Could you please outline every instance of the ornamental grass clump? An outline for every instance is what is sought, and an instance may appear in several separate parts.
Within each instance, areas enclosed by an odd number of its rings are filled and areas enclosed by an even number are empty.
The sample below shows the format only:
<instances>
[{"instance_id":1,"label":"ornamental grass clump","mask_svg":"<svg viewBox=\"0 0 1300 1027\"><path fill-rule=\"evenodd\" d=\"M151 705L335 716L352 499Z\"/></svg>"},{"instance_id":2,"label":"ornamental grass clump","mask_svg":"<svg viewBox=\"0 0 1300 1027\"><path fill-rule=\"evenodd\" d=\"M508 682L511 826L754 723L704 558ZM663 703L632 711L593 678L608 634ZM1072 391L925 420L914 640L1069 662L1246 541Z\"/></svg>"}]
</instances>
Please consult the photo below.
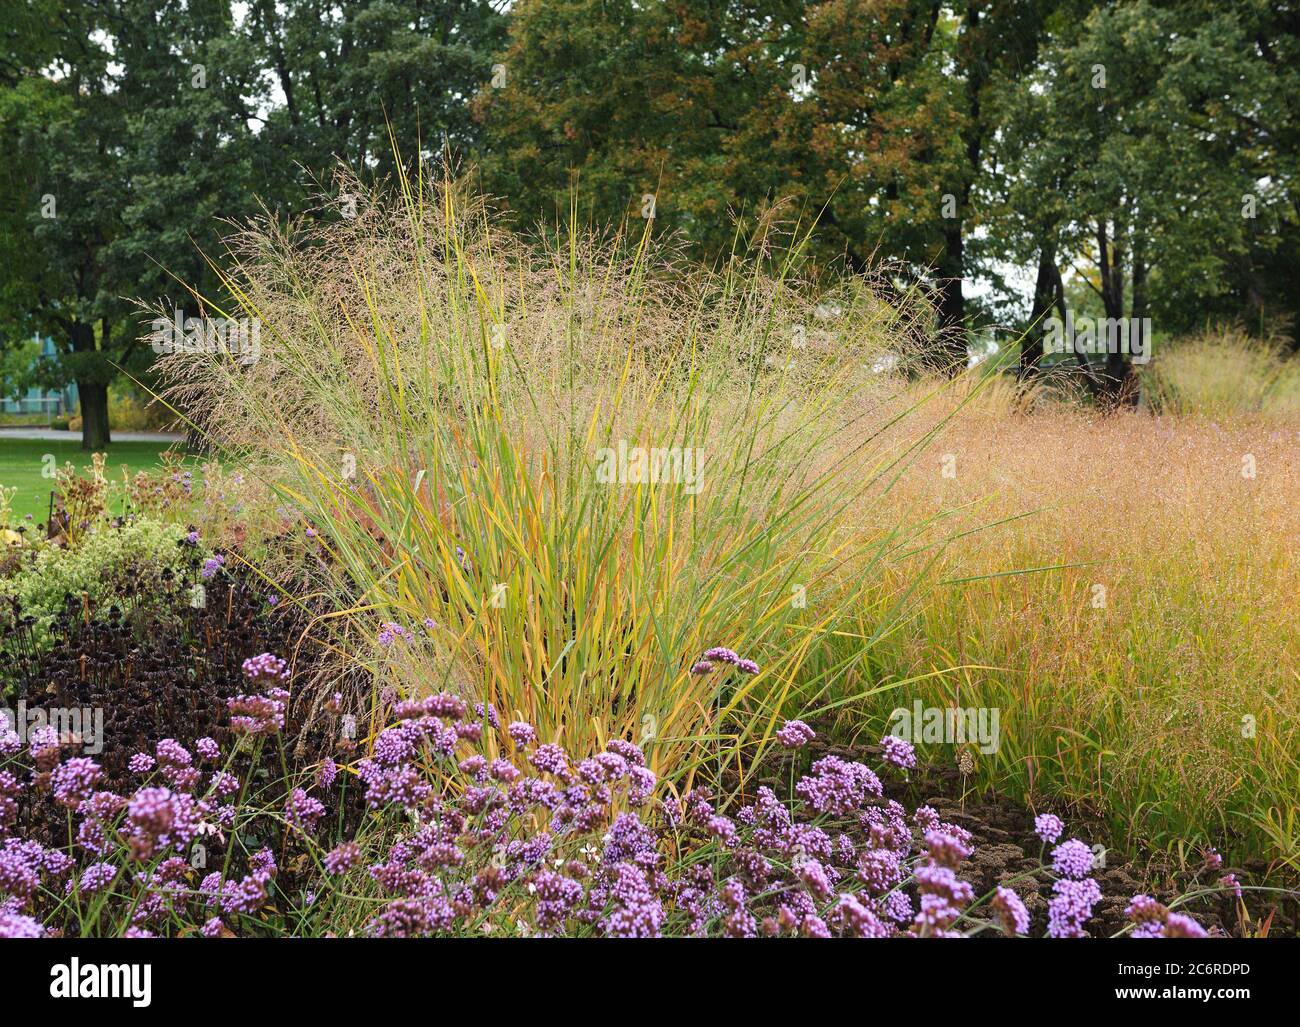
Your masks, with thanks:
<instances>
[{"instance_id":1,"label":"ornamental grass clump","mask_svg":"<svg viewBox=\"0 0 1300 1027\"><path fill-rule=\"evenodd\" d=\"M866 533L842 530L843 511L871 502L909 452L883 440L907 404L885 402L897 379L872 371L882 353L902 354L920 307L884 300L861 281L815 284L801 279L804 236L769 219L738 243L735 257L716 270L687 265L646 229L594 236L572 223L526 242L456 186L400 177L394 199L347 184L362 200L355 217L255 226L232 240L222 282L242 313L263 323L261 358L250 366L178 353L162 361L176 407L195 412L210 443L247 464L303 524L297 543L320 568L312 587L333 603L338 652L361 662L382 686L416 697L426 682L442 683L525 722L573 752L598 752L609 738L636 737L651 767L687 787L696 774L747 767L773 744L780 709L798 694L803 709L890 628L893 603L865 598L876 566L906 548L903 528ZM746 655L724 685L693 669L692 657L720 638ZM855 652L833 662L815 656L823 639L836 631L857 639Z\"/></svg>"}]
</instances>

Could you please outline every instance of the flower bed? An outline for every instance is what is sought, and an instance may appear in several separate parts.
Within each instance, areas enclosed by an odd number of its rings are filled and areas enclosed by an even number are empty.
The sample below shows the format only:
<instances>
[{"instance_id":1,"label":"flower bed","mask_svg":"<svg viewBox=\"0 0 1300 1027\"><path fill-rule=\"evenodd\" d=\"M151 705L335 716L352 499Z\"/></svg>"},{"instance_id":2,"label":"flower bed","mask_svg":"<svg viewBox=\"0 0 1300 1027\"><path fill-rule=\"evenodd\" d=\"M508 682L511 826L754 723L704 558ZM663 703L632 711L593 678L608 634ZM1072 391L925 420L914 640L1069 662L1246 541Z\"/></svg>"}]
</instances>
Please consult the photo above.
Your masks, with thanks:
<instances>
[{"instance_id":1,"label":"flower bed","mask_svg":"<svg viewBox=\"0 0 1300 1027\"><path fill-rule=\"evenodd\" d=\"M295 731L285 661L267 653L243 662L245 689L225 702L229 712L227 740L165 738L128 760L129 781L108 789L105 768L89 757L67 755L54 732L40 728L24 744L10 731L0 741L0 828L0 934L11 936L292 935L364 934L391 937L461 934L652 936L956 937L989 932L1026 935L1035 920L1024 897L1048 892L1045 932L1052 937L1083 936L1102 895L1089 845L1062 837L1062 822L1046 814L1035 824L1047 856L981 894L969 881L975 836L927 805L910 812L886 794L880 775L862 761L820 755L784 797L767 785L730 810L719 808L706 788L694 788L679 797L662 787L635 744L614 738L601 753L570 754L521 721L504 723L494 710L442 691L414 701L388 697L386 724L361 757L341 764L328 755L297 771L289 766ZM1205 928L1185 913L1141 894L1125 897L1130 931L1141 936L1205 936ZM895 739L885 745L881 773L900 773L915 763L910 746ZM64 812L67 838L48 837L39 813L49 803ZM795 751L810 741L807 725L787 724L781 735ZM342 717L342 695L332 700L330 716Z\"/></svg>"}]
</instances>

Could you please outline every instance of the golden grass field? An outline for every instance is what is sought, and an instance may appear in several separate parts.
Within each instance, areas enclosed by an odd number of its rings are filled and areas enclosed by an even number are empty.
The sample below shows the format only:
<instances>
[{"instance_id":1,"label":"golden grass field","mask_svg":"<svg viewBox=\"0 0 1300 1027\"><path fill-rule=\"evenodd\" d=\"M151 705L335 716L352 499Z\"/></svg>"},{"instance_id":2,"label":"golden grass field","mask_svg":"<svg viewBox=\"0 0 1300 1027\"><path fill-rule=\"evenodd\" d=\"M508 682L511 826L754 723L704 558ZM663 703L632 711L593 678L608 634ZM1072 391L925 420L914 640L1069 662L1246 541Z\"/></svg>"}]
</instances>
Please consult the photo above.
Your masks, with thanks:
<instances>
[{"instance_id":1,"label":"golden grass field","mask_svg":"<svg viewBox=\"0 0 1300 1027\"><path fill-rule=\"evenodd\" d=\"M1070 799L1105 817L1122 839L1179 852L1210 842L1295 866L1300 856L1300 631L1297 627L1300 562L1300 419L1292 415L1166 416L1124 411L1107 416L1042 397L1026 404L1008 383L998 382L957 413L871 515L886 522L956 510L942 530L947 538L989 524L948 544L910 606L910 618L876 650L874 684L950 667L974 667L869 697L873 717L862 723L855 705L840 713L845 726L873 733L889 710L921 697L928 703L1001 708L1002 743L996 754L978 759L978 783L1020 793L1048 807ZM917 557L893 562L882 588L896 592L910 582ZM1241 358L1227 343L1221 363Z\"/></svg>"}]
</instances>

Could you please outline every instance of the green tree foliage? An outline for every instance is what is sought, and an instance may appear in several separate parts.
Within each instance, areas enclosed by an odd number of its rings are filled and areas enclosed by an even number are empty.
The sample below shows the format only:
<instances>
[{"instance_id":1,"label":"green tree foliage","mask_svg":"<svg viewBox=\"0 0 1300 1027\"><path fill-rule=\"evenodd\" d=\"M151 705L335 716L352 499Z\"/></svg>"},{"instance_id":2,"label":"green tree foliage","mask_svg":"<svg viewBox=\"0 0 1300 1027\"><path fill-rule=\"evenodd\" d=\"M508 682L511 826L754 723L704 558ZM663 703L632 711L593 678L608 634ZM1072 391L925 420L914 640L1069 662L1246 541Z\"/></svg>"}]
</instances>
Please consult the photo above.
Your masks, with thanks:
<instances>
[{"instance_id":1,"label":"green tree foliage","mask_svg":"<svg viewBox=\"0 0 1300 1027\"><path fill-rule=\"evenodd\" d=\"M654 194L661 227L678 230L712 256L726 253L733 241L729 213L761 214L777 198L794 198L805 217L817 219L816 251L825 259L841 258L855 272L885 258L904 282L934 285L943 326L959 330L966 318L962 284L970 269L963 244L979 220L971 208L972 191L996 129L994 95L1032 66L1054 4L837 0L821 3L637 3L566 0L516 4L504 63L511 74L504 89L484 90L478 103L489 129L488 181L529 217L564 208L572 170L580 175L580 199L598 219L638 213L645 194ZM949 358L963 354L966 343L959 332L950 335Z\"/></svg>"},{"instance_id":2,"label":"green tree foliage","mask_svg":"<svg viewBox=\"0 0 1300 1027\"><path fill-rule=\"evenodd\" d=\"M182 294L170 274L204 287L212 280L195 246L215 245L218 218L247 210L249 131L227 99L253 78L252 62L231 37L230 5L221 0L203 3L137 2L46 10L26 49L10 56L21 70L0 94L0 142L10 157L11 201L0 214L0 246L18 258L0 310L7 336L49 335L61 350L57 366L44 371L76 381L82 406L85 447L100 448L108 441L107 388L121 367L147 362L148 347L142 347L132 298Z\"/></svg>"},{"instance_id":3,"label":"green tree foliage","mask_svg":"<svg viewBox=\"0 0 1300 1027\"><path fill-rule=\"evenodd\" d=\"M275 84L277 100L265 118L262 143L267 173L293 174L327 172L335 161L384 174L393 169L390 127L404 158L435 157L447 150L459 156L473 154L478 146L478 131L468 101L490 79L494 53L505 42L504 0L448 0L444 3L415 0L351 0L339 3L319 0L254 0L249 9L249 28L267 78Z\"/></svg>"},{"instance_id":4,"label":"green tree foliage","mask_svg":"<svg viewBox=\"0 0 1300 1027\"><path fill-rule=\"evenodd\" d=\"M990 218L982 253L1021 263L1039 260L1039 277L1031 320L1039 320L1053 304L1064 305L1059 269L1074 270L1106 317L1151 318L1158 331L1188 331L1215 314L1281 312L1294 300L1265 285L1295 237L1294 69L1275 67L1265 54L1293 53L1295 36L1258 20L1259 5L1161 4L1141 1L1095 9L1083 20L1059 25L1034 72L1000 97L1002 130L983 190ZM1094 368L1101 392L1121 391L1132 370L1122 354L1110 354Z\"/></svg>"},{"instance_id":5,"label":"green tree foliage","mask_svg":"<svg viewBox=\"0 0 1300 1027\"><path fill-rule=\"evenodd\" d=\"M645 196L654 196L659 230L680 232L713 258L729 252L734 240L733 214L761 215L777 200L794 199L805 217L819 220L816 250L825 260L844 259L853 270L865 269L879 252L912 257L914 275L942 249L943 184L959 177L961 116L946 68L956 29L937 4L851 0L823 4L670 2L643 6L626 0L524 1L512 11L504 88L483 89L477 107L488 128L487 181L529 220L566 210L575 175L582 208L596 221L642 216Z\"/></svg>"},{"instance_id":6,"label":"green tree foliage","mask_svg":"<svg viewBox=\"0 0 1300 1027\"><path fill-rule=\"evenodd\" d=\"M152 359L136 301L174 306L193 316L201 313L186 287L219 298L218 284L205 256L219 256L219 242L230 220L255 215L262 206L297 213L311 209L339 160L382 173L392 167L386 117L400 142L423 137L431 148L473 149L477 135L466 101L490 73L492 47L501 39L502 16L488 3L369 0L337 4L306 0L237 4L230 0L113 0L69 7L49 0L28 0L5 31L0 64L0 148L5 154L5 202L0 211L0 254L14 271L0 286L0 338L13 342L39 334L55 339L60 358L41 369L45 380L76 380L82 405L85 448L98 450L108 441L107 388L121 368L140 374Z\"/></svg>"},{"instance_id":7,"label":"green tree foliage","mask_svg":"<svg viewBox=\"0 0 1300 1027\"><path fill-rule=\"evenodd\" d=\"M41 374L79 382L89 447L107 440L106 387L121 366L142 373L150 362L134 300L191 307L181 281L214 296L217 282L200 253L214 254L226 220L268 209L300 216L334 217L318 199L339 163L380 178L394 172L394 139L406 161L454 155L460 167L479 162L483 184L517 212L521 228L566 215L575 195L584 218L607 224L654 214L657 236L674 235L711 260L727 256L741 224L774 214L813 227L813 257L855 271L887 265L892 288L929 290L940 318L936 362L959 362L967 328L1010 313L1024 327L1066 310L1080 284L1105 316L1151 317L1163 335L1231 315L1263 328L1295 314L1300 241L1296 187L1300 50L1292 5L1249 0L821 0L515 0L108 0L69 7L54 0L22 0L0 28L0 152L4 152L0 256L13 271L0 284L0 340L52 336L62 355ZM1094 362L1092 380L1098 393L1121 393L1131 371L1123 358ZM1003 271L1034 272L1030 309ZM1023 356L1025 373L1037 370L1042 337L1032 334ZM991 296L970 289L974 277L994 281Z\"/></svg>"}]
</instances>

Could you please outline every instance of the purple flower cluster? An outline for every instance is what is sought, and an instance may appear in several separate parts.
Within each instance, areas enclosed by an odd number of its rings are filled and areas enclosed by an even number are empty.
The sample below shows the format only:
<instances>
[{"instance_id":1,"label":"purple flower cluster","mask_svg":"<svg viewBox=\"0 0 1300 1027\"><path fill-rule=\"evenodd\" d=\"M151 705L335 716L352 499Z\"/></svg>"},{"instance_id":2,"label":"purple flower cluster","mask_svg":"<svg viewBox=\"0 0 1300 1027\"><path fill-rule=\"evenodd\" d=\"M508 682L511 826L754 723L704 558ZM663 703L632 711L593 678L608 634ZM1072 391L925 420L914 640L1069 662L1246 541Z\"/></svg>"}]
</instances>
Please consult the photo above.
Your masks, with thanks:
<instances>
[{"instance_id":1,"label":"purple flower cluster","mask_svg":"<svg viewBox=\"0 0 1300 1027\"><path fill-rule=\"evenodd\" d=\"M796 794L814 810L822 814L843 815L855 813L865 805L868 799L882 795L882 786L878 777L865 764L846 761L834 756L824 756L813 764L809 775L803 777L796 785Z\"/></svg>"},{"instance_id":2,"label":"purple flower cluster","mask_svg":"<svg viewBox=\"0 0 1300 1027\"><path fill-rule=\"evenodd\" d=\"M1009 888L1000 886L996 890L990 905L992 910L997 916L1005 934L1011 936L1028 934L1030 926L1030 917L1024 904L1016 892Z\"/></svg>"},{"instance_id":3,"label":"purple flower cluster","mask_svg":"<svg viewBox=\"0 0 1300 1027\"><path fill-rule=\"evenodd\" d=\"M52 727L44 725L31 730L28 739L29 749L33 763L38 771L46 772L54 769L60 759L61 743L58 731Z\"/></svg>"},{"instance_id":4,"label":"purple flower cluster","mask_svg":"<svg viewBox=\"0 0 1300 1027\"><path fill-rule=\"evenodd\" d=\"M326 811L324 805L317 799L308 795L303 788L294 788L286 802L284 810L287 821L294 826L308 832L314 831Z\"/></svg>"},{"instance_id":5,"label":"purple flower cluster","mask_svg":"<svg viewBox=\"0 0 1300 1027\"><path fill-rule=\"evenodd\" d=\"M1053 884L1053 897L1049 903L1048 914L1049 918L1048 935L1054 938L1088 937L1083 925L1092 915L1093 907L1101 898L1101 891L1096 882L1090 878L1079 880L1063 878Z\"/></svg>"},{"instance_id":6,"label":"purple flower cluster","mask_svg":"<svg viewBox=\"0 0 1300 1027\"><path fill-rule=\"evenodd\" d=\"M1047 844L1053 844L1059 839L1064 829L1062 821L1056 816L1052 814L1042 814L1035 817L1035 832L1042 841Z\"/></svg>"},{"instance_id":7,"label":"purple flower cluster","mask_svg":"<svg viewBox=\"0 0 1300 1027\"><path fill-rule=\"evenodd\" d=\"M785 748L792 749L801 748L815 738L815 733L807 724L800 720L788 720L776 734L777 739Z\"/></svg>"},{"instance_id":8,"label":"purple flower cluster","mask_svg":"<svg viewBox=\"0 0 1300 1027\"><path fill-rule=\"evenodd\" d=\"M1053 848L1052 854L1053 866L1056 873L1063 877L1078 880L1085 878L1091 872L1094 862L1092 850L1083 842L1077 839L1071 839Z\"/></svg>"},{"instance_id":9,"label":"purple flower cluster","mask_svg":"<svg viewBox=\"0 0 1300 1027\"><path fill-rule=\"evenodd\" d=\"M219 553L213 556L205 559L201 571L201 576L204 580L208 580L214 577L217 573L225 564L225 557Z\"/></svg>"},{"instance_id":10,"label":"purple flower cluster","mask_svg":"<svg viewBox=\"0 0 1300 1027\"><path fill-rule=\"evenodd\" d=\"M195 749L204 760L211 762L217 762L220 758L220 748L214 739L208 737L204 737L195 740Z\"/></svg>"},{"instance_id":11,"label":"purple flower cluster","mask_svg":"<svg viewBox=\"0 0 1300 1027\"><path fill-rule=\"evenodd\" d=\"M146 860L167 849L184 850L197 835L202 811L192 796L172 791L164 787L147 787L137 791L126 804L126 820L129 833L128 839L133 859Z\"/></svg>"},{"instance_id":12,"label":"purple flower cluster","mask_svg":"<svg viewBox=\"0 0 1300 1027\"><path fill-rule=\"evenodd\" d=\"M90 864L83 872L77 885L77 889L84 895L91 895L105 890L112 884L118 873L118 867L110 863L104 862ZM70 880L67 887L69 893L74 889Z\"/></svg>"},{"instance_id":13,"label":"purple flower cluster","mask_svg":"<svg viewBox=\"0 0 1300 1027\"><path fill-rule=\"evenodd\" d=\"M898 736L887 734L881 740L881 746L883 750L883 760L901 769L914 769L918 763L914 747L911 743Z\"/></svg>"},{"instance_id":14,"label":"purple flower cluster","mask_svg":"<svg viewBox=\"0 0 1300 1027\"><path fill-rule=\"evenodd\" d=\"M1191 917L1185 914L1173 912L1167 907L1149 896L1140 894L1133 896L1124 914L1134 925L1131 936L1135 938L1205 938L1209 933ZM1222 864L1214 864L1213 870Z\"/></svg>"},{"instance_id":15,"label":"purple flower cluster","mask_svg":"<svg viewBox=\"0 0 1300 1027\"><path fill-rule=\"evenodd\" d=\"M924 839L927 855L933 864L950 868L955 868L972 854L973 850L969 836L964 830L948 825L948 829L939 828L926 832Z\"/></svg>"},{"instance_id":16,"label":"purple flower cluster","mask_svg":"<svg viewBox=\"0 0 1300 1027\"><path fill-rule=\"evenodd\" d=\"M51 789L56 802L75 811L90 797L101 776L101 768L95 761L84 757L76 757L68 760L56 767L51 775Z\"/></svg>"},{"instance_id":17,"label":"purple flower cluster","mask_svg":"<svg viewBox=\"0 0 1300 1027\"><path fill-rule=\"evenodd\" d=\"M399 639L408 643L414 640L411 632L396 622L389 621L382 624L377 635L377 641L381 647L388 648Z\"/></svg>"},{"instance_id":18,"label":"purple flower cluster","mask_svg":"<svg viewBox=\"0 0 1300 1027\"><path fill-rule=\"evenodd\" d=\"M0 850L0 895L9 897L7 901L14 904L13 911L17 912L23 901L30 900L44 881L47 886L64 878L72 868L73 860L61 851L46 848L35 842L9 837Z\"/></svg>"},{"instance_id":19,"label":"purple flower cluster","mask_svg":"<svg viewBox=\"0 0 1300 1027\"><path fill-rule=\"evenodd\" d=\"M664 917L663 907L647 880L645 871L635 864L624 862L615 867L616 879L608 891L614 907L602 921L602 933L608 937L625 938L646 938L659 937Z\"/></svg>"},{"instance_id":20,"label":"purple flower cluster","mask_svg":"<svg viewBox=\"0 0 1300 1027\"><path fill-rule=\"evenodd\" d=\"M0 939L34 939L44 937L44 927L35 919L26 915L6 910L0 906Z\"/></svg>"},{"instance_id":21,"label":"purple flower cluster","mask_svg":"<svg viewBox=\"0 0 1300 1027\"><path fill-rule=\"evenodd\" d=\"M242 665L242 670L246 678L253 682L283 682L289 679L289 669L286 661L270 653L263 653L257 656L245 660Z\"/></svg>"},{"instance_id":22,"label":"purple flower cluster","mask_svg":"<svg viewBox=\"0 0 1300 1027\"><path fill-rule=\"evenodd\" d=\"M269 897L271 883L277 875L278 869L268 850L264 850L253 857L250 872L237 880L223 878L220 873L211 873L204 878L199 887L207 908L217 907L228 918L236 916L255 916Z\"/></svg>"},{"instance_id":23,"label":"purple flower cluster","mask_svg":"<svg viewBox=\"0 0 1300 1027\"><path fill-rule=\"evenodd\" d=\"M360 847L354 842L343 842L324 855L323 863L326 873L332 876L338 876L346 873L360 862L362 853Z\"/></svg>"},{"instance_id":24,"label":"purple flower cluster","mask_svg":"<svg viewBox=\"0 0 1300 1027\"><path fill-rule=\"evenodd\" d=\"M954 937L991 929L1025 935L1032 924L1025 902L1011 887L998 886L987 902L978 902L964 866L974 852L971 834L926 805L910 817L901 804L884 799L880 779L866 764L828 755L816 760L784 800L771 787L759 786L752 802L726 807L705 786L676 797L662 788L638 745L615 737L600 753L573 752L540 738L532 724L503 721L487 703L474 704L446 692L402 700L386 694L380 707L391 714L362 757L341 768L328 757L283 778L249 777L246 740L234 745L226 765L200 769L192 752L174 738L165 738L129 761L132 773L148 776L131 795L101 790L102 771L94 760L61 760L56 738L32 747L30 772L0 766L0 839L14 822L24 788L45 789L75 820L75 841L66 850L8 837L0 847L0 936L36 937L80 924L74 907L88 901L116 911L102 920L137 938L179 930L211 937L280 932L318 909L344 909L345 920L375 937L418 937L483 929L535 936L657 937L677 934L730 937ZM1102 893L1090 874L1092 850L1076 838L1057 845L1038 877L1051 882L1047 932L1054 937L1080 937ZM230 727L237 736L261 737L286 731L288 665L269 653L244 661L251 693L230 700ZM1128 911L1135 937L1205 936L1196 921L1136 895ZM884 763L909 769L916 761L910 744L888 737L882 741ZM814 733L801 721L786 722L776 736L788 748L801 748ZM221 870L202 874L191 861L209 846L222 847ZM220 764L222 747L206 736L192 743L201 764ZM1060 820L1045 814L1035 824L1041 838L1061 836ZM352 820L341 798L361 782L365 811L358 801ZM705 653L709 661L741 668L737 655L721 648ZM341 903L362 903L360 916Z\"/></svg>"},{"instance_id":25,"label":"purple flower cluster","mask_svg":"<svg viewBox=\"0 0 1300 1027\"><path fill-rule=\"evenodd\" d=\"M240 694L228 700L227 705L231 714L230 725L233 732L239 735L260 736L276 734L284 730L289 693L277 683L288 680L288 668L285 661L268 652L244 661L242 671L251 684L267 686L263 694Z\"/></svg>"},{"instance_id":26,"label":"purple flower cluster","mask_svg":"<svg viewBox=\"0 0 1300 1027\"><path fill-rule=\"evenodd\" d=\"M759 673L760 668L758 664L752 660L740 657L735 651L725 647L714 647L703 653L702 658L691 667L691 674L700 675L710 673L718 663L734 666L741 673L752 675Z\"/></svg>"},{"instance_id":27,"label":"purple flower cluster","mask_svg":"<svg viewBox=\"0 0 1300 1027\"><path fill-rule=\"evenodd\" d=\"M0 756L9 757L19 752L23 744L20 736L9 723L9 718L0 716Z\"/></svg>"},{"instance_id":28,"label":"purple flower cluster","mask_svg":"<svg viewBox=\"0 0 1300 1027\"><path fill-rule=\"evenodd\" d=\"M507 727L507 732L517 747L523 748L536 741L537 735L535 729L527 723L522 721L514 721Z\"/></svg>"}]
</instances>

